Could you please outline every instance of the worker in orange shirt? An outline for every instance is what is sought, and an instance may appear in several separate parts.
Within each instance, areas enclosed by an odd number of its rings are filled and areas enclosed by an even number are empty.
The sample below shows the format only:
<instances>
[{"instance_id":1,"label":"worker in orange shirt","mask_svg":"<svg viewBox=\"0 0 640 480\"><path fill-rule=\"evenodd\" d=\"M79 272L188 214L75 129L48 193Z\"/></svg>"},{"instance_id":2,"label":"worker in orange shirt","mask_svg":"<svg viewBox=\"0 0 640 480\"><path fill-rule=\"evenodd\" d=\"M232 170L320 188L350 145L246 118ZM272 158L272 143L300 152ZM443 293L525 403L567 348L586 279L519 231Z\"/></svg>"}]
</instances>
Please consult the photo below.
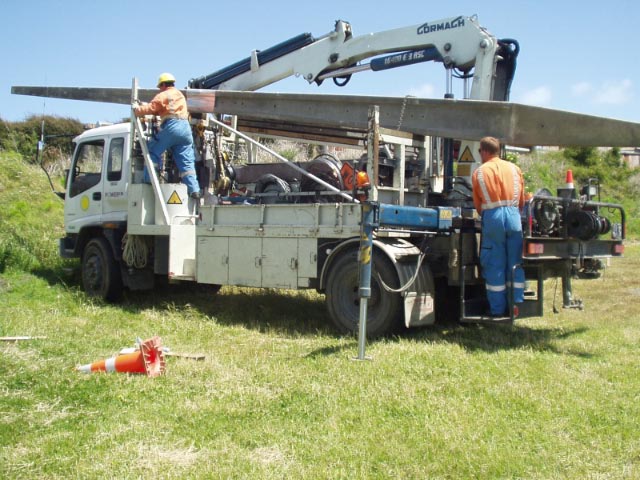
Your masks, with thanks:
<instances>
[{"instance_id":1,"label":"worker in orange shirt","mask_svg":"<svg viewBox=\"0 0 640 480\"><path fill-rule=\"evenodd\" d=\"M162 163L161 156L165 151L170 149L179 172L183 183L187 186L188 194L193 198L198 200L201 196L201 191L197 180L195 166L195 153L192 134L188 119L187 103L185 97L175 86L176 79L171 73L162 73L159 77L157 86L161 90L150 103L141 105L135 108L135 116L140 117L147 115L161 116L161 127L155 138L149 141L148 145L150 155L157 169L161 169Z\"/></svg>"},{"instance_id":2,"label":"worker in orange shirt","mask_svg":"<svg viewBox=\"0 0 640 480\"><path fill-rule=\"evenodd\" d=\"M499 158L500 142L494 137L483 137L480 142L480 154L483 164L473 172L472 180L474 205L481 217L482 231L480 261L485 282L490 310L489 314L493 317L509 316L508 286L513 288L515 304L523 302L525 280L522 268L517 268L513 277L513 285L511 285L513 266L521 263L523 237L520 211L524 205L524 180L520 168L512 163Z\"/></svg>"}]
</instances>

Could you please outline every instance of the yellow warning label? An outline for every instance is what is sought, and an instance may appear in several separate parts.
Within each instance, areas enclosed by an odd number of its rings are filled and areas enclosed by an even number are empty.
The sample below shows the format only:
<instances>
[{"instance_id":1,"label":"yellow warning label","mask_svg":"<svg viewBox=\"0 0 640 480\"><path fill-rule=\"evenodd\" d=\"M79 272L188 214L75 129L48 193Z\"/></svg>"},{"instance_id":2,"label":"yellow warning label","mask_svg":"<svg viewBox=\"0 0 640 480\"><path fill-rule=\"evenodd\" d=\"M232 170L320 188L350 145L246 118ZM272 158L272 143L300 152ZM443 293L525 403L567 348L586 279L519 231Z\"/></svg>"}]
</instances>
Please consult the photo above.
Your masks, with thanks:
<instances>
[{"instance_id":1,"label":"yellow warning label","mask_svg":"<svg viewBox=\"0 0 640 480\"><path fill-rule=\"evenodd\" d=\"M172 204L174 205L183 203L176 191L174 190L167 202L167 204Z\"/></svg>"},{"instance_id":2,"label":"yellow warning label","mask_svg":"<svg viewBox=\"0 0 640 480\"><path fill-rule=\"evenodd\" d=\"M470 163L474 162L474 158L469 147L470 146L466 146L462 154L459 158L459 162L466 162Z\"/></svg>"},{"instance_id":3,"label":"yellow warning label","mask_svg":"<svg viewBox=\"0 0 640 480\"><path fill-rule=\"evenodd\" d=\"M470 177L471 175L471 164L460 164L460 162L457 166L456 174L459 176L466 177Z\"/></svg>"},{"instance_id":4,"label":"yellow warning label","mask_svg":"<svg viewBox=\"0 0 640 480\"><path fill-rule=\"evenodd\" d=\"M89 198L85 195L86 196L81 197L80 205L82 209L82 210L86 210L89 208L90 202Z\"/></svg>"}]
</instances>

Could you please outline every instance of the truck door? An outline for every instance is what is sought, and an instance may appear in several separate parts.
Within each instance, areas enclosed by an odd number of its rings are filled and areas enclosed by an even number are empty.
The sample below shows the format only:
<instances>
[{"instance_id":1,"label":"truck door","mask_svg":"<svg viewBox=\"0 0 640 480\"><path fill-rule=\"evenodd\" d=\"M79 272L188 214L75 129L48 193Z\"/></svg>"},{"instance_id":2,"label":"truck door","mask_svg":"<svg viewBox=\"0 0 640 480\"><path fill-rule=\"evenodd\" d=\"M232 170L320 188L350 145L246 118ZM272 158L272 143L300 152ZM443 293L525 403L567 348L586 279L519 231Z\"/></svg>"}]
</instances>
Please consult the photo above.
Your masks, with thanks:
<instances>
[{"instance_id":1,"label":"truck door","mask_svg":"<svg viewBox=\"0 0 640 480\"><path fill-rule=\"evenodd\" d=\"M105 150L105 141L102 137L97 139L89 139L77 145L68 178L67 192L64 211L65 217L65 224L67 232L78 232L85 225L101 222L103 196L102 187L102 174Z\"/></svg>"},{"instance_id":2,"label":"truck door","mask_svg":"<svg viewBox=\"0 0 640 480\"><path fill-rule=\"evenodd\" d=\"M128 152L128 147L125 136L110 136L107 152L104 187L103 188L102 212L105 220L117 221L126 219L127 209L126 191L127 185L127 175L124 173L125 169L125 152Z\"/></svg>"}]
</instances>

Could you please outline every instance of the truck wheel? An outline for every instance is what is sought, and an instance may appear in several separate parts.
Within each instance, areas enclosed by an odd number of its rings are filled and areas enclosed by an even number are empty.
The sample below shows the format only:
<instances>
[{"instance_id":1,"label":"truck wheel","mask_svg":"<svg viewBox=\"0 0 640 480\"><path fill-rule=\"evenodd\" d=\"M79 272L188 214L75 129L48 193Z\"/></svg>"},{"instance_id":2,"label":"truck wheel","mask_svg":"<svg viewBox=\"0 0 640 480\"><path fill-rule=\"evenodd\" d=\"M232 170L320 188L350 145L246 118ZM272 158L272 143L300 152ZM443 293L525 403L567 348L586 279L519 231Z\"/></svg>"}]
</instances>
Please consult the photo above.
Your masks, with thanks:
<instances>
[{"instance_id":1,"label":"truck wheel","mask_svg":"<svg viewBox=\"0 0 640 480\"><path fill-rule=\"evenodd\" d=\"M87 243L82 256L82 282L84 290L89 297L99 297L105 300L112 301L119 299L122 293L122 281L119 266L115 261L109 244L105 238L94 238Z\"/></svg>"},{"instance_id":2,"label":"truck wheel","mask_svg":"<svg viewBox=\"0 0 640 480\"><path fill-rule=\"evenodd\" d=\"M357 333L359 321L359 263L357 259L357 251L351 251L340 256L331 267L326 284L326 302L327 308L333 322L341 333ZM399 294L386 291L378 281L378 273L388 287L398 288L398 280L396 271L388 261L378 255L373 257L371 284L371 296L368 301L367 316L367 337L374 338L390 333L399 326L402 315L402 298Z\"/></svg>"}]
</instances>

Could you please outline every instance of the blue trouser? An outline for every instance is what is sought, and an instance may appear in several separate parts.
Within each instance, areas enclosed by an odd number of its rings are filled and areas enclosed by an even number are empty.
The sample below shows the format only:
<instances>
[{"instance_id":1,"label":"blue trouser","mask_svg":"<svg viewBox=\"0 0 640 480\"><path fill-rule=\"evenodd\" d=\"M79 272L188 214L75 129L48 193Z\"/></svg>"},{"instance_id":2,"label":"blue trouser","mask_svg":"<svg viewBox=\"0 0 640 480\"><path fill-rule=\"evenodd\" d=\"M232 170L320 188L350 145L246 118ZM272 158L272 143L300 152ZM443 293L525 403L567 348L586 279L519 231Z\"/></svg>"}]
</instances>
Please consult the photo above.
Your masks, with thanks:
<instances>
[{"instance_id":1,"label":"blue trouser","mask_svg":"<svg viewBox=\"0 0 640 480\"><path fill-rule=\"evenodd\" d=\"M148 142L149 152L152 160L155 165L157 170L161 169L162 163L161 156L165 151L170 149L179 172L183 183L187 186L188 193L196 192L200 191L195 169L195 157L193 141L191 130L188 121L179 119L167 119L162 124L161 128L155 137ZM148 173L145 169L145 181L149 181Z\"/></svg>"},{"instance_id":2,"label":"blue trouser","mask_svg":"<svg viewBox=\"0 0 640 480\"><path fill-rule=\"evenodd\" d=\"M482 238L480 256L480 261L486 286L487 296L492 314L499 315L507 312L509 286L511 286L513 266L521 263L523 238L521 219L518 209L514 207L499 207L482 212ZM516 268L513 280L514 298L516 303L523 303L525 281L523 268Z\"/></svg>"}]
</instances>

